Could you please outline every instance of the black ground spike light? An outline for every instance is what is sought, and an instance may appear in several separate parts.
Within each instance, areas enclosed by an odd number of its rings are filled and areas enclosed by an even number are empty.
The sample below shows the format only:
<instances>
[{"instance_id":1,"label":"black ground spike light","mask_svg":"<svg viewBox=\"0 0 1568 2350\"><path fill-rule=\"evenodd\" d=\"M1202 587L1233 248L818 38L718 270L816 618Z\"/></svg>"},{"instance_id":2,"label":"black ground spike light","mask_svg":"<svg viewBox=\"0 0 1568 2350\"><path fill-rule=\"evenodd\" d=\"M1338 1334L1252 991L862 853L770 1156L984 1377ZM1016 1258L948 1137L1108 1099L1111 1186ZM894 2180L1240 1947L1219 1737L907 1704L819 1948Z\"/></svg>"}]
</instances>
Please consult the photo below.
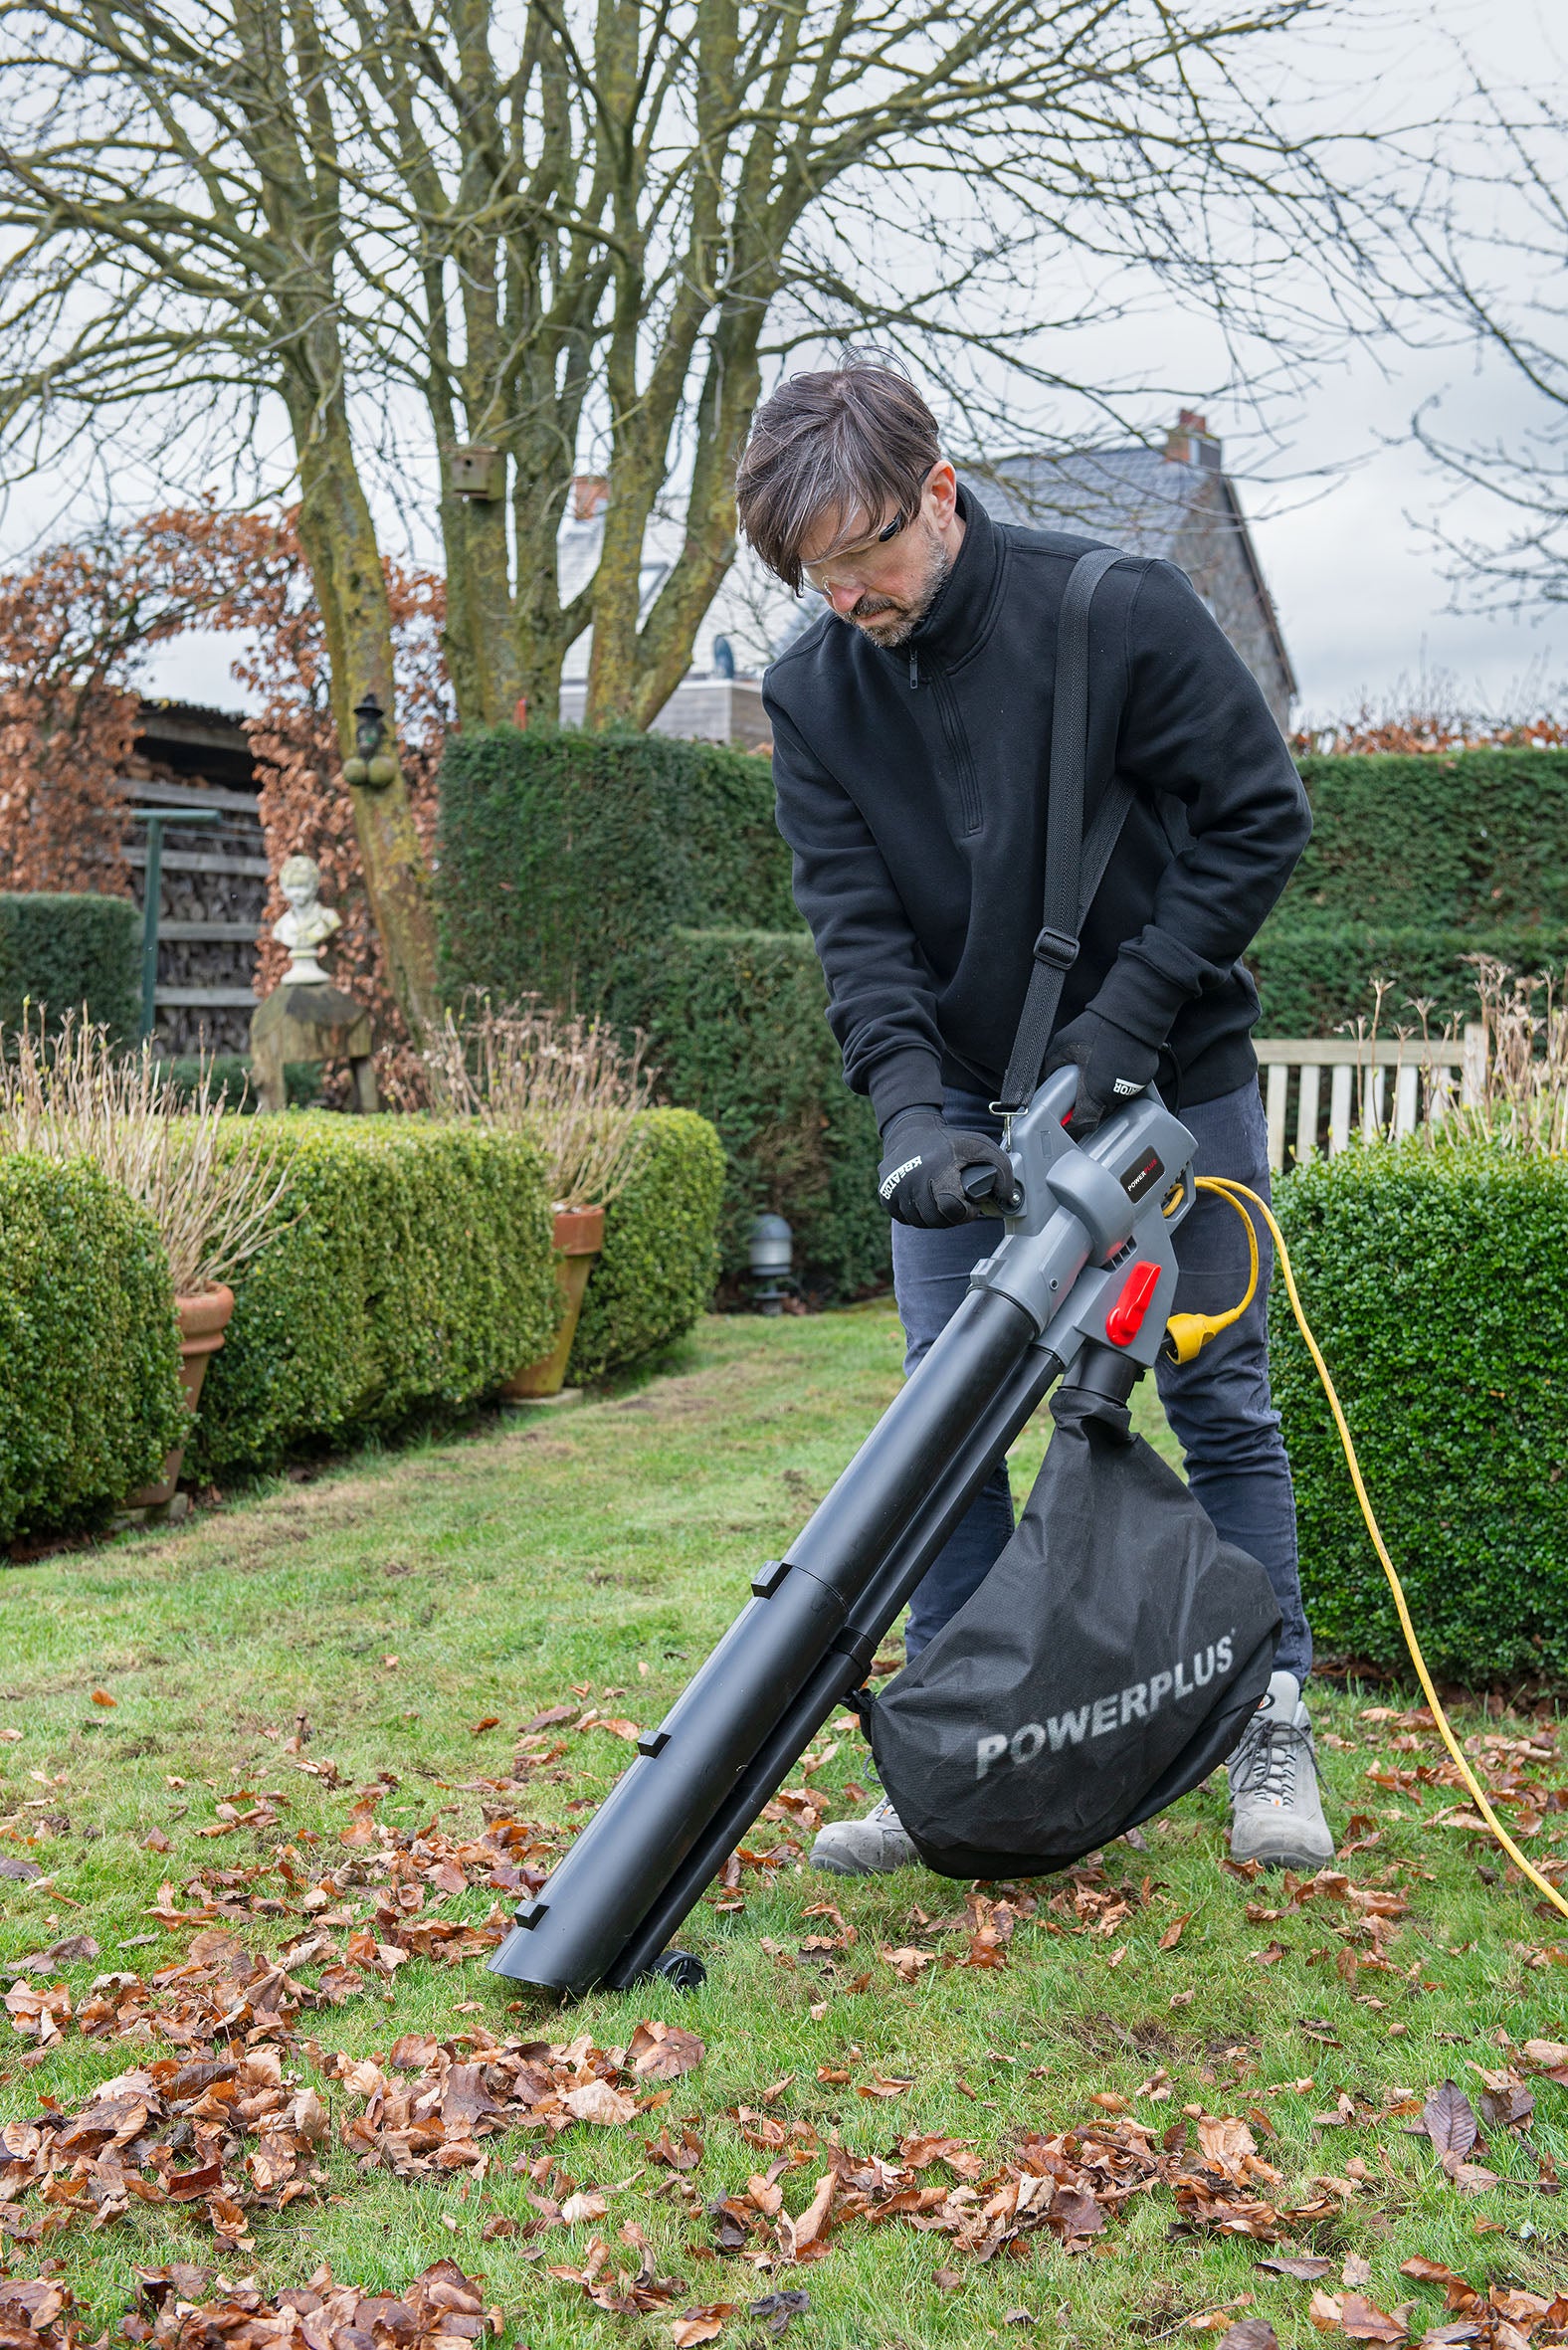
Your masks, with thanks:
<instances>
[{"instance_id":1,"label":"black ground spike light","mask_svg":"<svg viewBox=\"0 0 1568 2350\"><path fill-rule=\"evenodd\" d=\"M1013 1123L1009 1147L1024 1199L991 1257L976 1269L965 1301L783 1557L760 1569L747 1604L660 1726L643 1734L633 1761L536 1897L525 1901L490 1966L501 1976L564 1996L628 1984L656 1972L685 1985L702 1979L699 1961L666 1945L833 1711L861 1686L881 1642L970 1503L1052 1386L1062 1377L1121 1402L1157 1356L1177 1284L1173 1235L1194 1201L1193 1137L1152 1091L1131 1100L1080 1145L1066 1134L1078 1073L1067 1068L1048 1080ZM995 1179L977 1168L970 1179L977 1194Z\"/></svg>"}]
</instances>

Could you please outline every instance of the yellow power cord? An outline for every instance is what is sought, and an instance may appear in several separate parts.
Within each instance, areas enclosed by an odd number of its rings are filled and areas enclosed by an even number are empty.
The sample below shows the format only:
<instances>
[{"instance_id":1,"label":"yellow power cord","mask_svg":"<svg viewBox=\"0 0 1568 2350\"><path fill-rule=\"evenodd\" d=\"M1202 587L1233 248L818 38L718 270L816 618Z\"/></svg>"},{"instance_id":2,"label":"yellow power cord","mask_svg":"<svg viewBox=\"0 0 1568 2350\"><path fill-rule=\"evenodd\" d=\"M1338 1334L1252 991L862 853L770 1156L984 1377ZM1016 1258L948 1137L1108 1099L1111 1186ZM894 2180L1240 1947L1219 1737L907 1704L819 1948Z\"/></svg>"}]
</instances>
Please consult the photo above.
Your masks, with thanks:
<instances>
[{"instance_id":1,"label":"yellow power cord","mask_svg":"<svg viewBox=\"0 0 1568 2350\"><path fill-rule=\"evenodd\" d=\"M1238 1317L1255 1294L1258 1275L1258 1240L1248 1204L1264 1217L1276 1251L1294 1319L1310 1355L1331 1410L1366 1527L1391 1589L1402 1632L1430 1710L1451 1756L1484 1823L1520 1873L1562 1914L1568 1918L1568 1900L1530 1863L1499 1821L1462 1749L1437 1692L1420 1646L1401 1581L1384 1542L1361 1473L1349 1428L1328 1368L1310 1329L1301 1304L1284 1239L1268 1204L1246 1185L1223 1178L1197 1178L1197 1188L1225 1198L1247 1222L1252 1246L1252 1272L1243 1304L1222 1317L1173 1316L1170 1324L1208 1324L1178 1361L1189 1361L1206 1340ZM1192 1336L1184 1329L1183 1342Z\"/></svg>"},{"instance_id":2,"label":"yellow power cord","mask_svg":"<svg viewBox=\"0 0 1568 2350\"><path fill-rule=\"evenodd\" d=\"M1241 1318L1253 1301L1259 1280L1260 1259L1256 1228L1247 1206L1224 1190L1219 1182L1199 1178L1196 1188L1212 1190L1225 1199L1245 1224L1250 1253L1250 1273L1246 1292L1239 1303L1221 1315L1206 1315L1194 1313L1174 1314L1168 1318L1166 1335L1172 1360L1183 1365L1193 1361L1208 1341Z\"/></svg>"}]
</instances>

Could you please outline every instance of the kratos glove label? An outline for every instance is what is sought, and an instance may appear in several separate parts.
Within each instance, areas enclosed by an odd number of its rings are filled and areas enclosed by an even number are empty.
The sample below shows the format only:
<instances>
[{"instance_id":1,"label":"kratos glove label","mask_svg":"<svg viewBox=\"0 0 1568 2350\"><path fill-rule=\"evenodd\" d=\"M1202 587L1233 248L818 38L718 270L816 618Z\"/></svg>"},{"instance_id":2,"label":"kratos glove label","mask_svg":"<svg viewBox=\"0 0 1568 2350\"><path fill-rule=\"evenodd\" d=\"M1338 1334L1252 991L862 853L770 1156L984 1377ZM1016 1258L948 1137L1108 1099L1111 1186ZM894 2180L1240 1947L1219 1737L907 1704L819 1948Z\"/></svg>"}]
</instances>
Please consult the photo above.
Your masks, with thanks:
<instances>
[{"instance_id":1,"label":"kratos glove label","mask_svg":"<svg viewBox=\"0 0 1568 2350\"><path fill-rule=\"evenodd\" d=\"M884 1203L889 1200L904 1178L921 1166L923 1162L922 1156L917 1154L891 1171L879 1186L879 1195Z\"/></svg>"}]
</instances>

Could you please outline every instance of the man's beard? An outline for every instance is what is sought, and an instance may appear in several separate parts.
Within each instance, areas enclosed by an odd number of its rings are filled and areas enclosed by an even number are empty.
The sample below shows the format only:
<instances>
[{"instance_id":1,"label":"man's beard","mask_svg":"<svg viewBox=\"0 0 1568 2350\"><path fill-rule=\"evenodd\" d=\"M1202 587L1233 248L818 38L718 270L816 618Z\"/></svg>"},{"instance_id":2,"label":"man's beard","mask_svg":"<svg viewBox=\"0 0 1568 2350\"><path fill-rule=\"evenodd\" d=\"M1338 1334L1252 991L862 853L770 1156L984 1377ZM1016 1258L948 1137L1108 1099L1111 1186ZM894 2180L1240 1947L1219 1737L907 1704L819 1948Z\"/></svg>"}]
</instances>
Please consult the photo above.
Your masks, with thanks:
<instances>
[{"instance_id":1,"label":"man's beard","mask_svg":"<svg viewBox=\"0 0 1568 2350\"><path fill-rule=\"evenodd\" d=\"M918 589L910 598L895 600L867 591L845 618L881 647L893 651L907 641L927 616L951 568L951 559L936 529L922 519L918 525L926 539L928 564Z\"/></svg>"}]
</instances>

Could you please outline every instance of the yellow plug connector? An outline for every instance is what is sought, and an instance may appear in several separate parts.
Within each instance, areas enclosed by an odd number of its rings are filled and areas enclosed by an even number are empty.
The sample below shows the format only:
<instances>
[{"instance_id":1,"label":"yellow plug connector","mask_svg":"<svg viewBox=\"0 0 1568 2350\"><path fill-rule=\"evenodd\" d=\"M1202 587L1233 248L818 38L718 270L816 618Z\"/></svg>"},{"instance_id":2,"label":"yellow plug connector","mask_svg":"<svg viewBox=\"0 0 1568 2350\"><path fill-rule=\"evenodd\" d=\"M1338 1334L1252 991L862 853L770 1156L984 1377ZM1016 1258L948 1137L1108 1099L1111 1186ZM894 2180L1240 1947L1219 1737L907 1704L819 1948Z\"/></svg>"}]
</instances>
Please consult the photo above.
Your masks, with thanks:
<instances>
[{"instance_id":1,"label":"yellow plug connector","mask_svg":"<svg viewBox=\"0 0 1568 2350\"><path fill-rule=\"evenodd\" d=\"M1164 1350L1168 1359L1181 1366L1192 1362L1209 1341L1241 1318L1253 1301L1257 1289L1260 1266L1258 1243L1253 1221L1243 1203L1209 1179L1197 1178L1197 1189L1224 1199L1242 1219L1248 1238L1250 1254L1250 1274L1245 1294L1238 1304L1221 1315L1178 1313L1168 1317Z\"/></svg>"}]
</instances>

